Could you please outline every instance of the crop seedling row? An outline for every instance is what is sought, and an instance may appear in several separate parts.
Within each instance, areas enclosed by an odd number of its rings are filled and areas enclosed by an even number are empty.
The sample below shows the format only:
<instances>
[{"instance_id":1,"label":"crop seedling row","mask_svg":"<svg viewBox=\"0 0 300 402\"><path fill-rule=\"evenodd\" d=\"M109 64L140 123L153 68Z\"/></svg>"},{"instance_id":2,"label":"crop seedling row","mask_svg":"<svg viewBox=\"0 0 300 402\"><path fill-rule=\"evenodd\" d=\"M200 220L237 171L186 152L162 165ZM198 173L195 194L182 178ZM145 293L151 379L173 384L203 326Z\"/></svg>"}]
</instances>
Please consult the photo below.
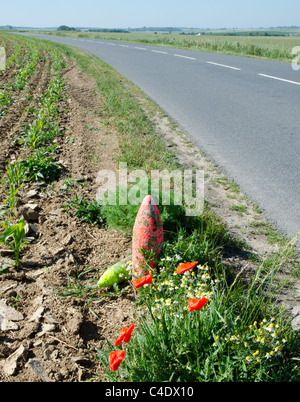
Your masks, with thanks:
<instances>
[{"instance_id":1,"label":"crop seedling row","mask_svg":"<svg viewBox=\"0 0 300 402\"><path fill-rule=\"evenodd\" d=\"M51 62L51 78L46 89L38 100L38 109L33 109L29 104L28 113L33 121L26 123L23 131L19 134L15 134L11 141L21 147L21 151L26 155L26 159L21 159L7 163L5 174L1 177L1 186L3 193L6 197L1 212L1 225L4 230L0 238L0 243L5 244L14 250L16 270L20 268L20 256L22 247L27 243L23 241L25 237L25 222L23 216L17 221L15 209L18 193L25 183L32 181L43 181L47 182L54 181L59 175L62 169L62 165L56 162L52 156L56 146L50 145L55 137L62 134L59 128L60 119L58 115L59 103L63 97L64 83L59 74L64 67L62 56L56 51L44 43L38 44L32 41L22 40L11 41L14 45L14 53L8 57L8 66L14 66L15 70L5 88L0 91L0 116L4 116L8 112L8 107L14 103L13 97L18 95L28 85L30 78L36 74L39 68L39 63L47 56Z\"/></svg>"}]
</instances>

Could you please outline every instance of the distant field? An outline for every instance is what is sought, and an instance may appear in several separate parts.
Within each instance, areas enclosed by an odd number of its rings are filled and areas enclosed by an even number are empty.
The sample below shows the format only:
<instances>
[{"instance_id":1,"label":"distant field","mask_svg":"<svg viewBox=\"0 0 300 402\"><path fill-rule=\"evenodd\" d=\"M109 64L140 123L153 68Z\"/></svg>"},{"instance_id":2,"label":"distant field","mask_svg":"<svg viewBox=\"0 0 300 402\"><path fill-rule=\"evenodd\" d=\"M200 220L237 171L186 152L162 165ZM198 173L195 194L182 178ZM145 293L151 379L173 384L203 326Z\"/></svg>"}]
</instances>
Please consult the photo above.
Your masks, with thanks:
<instances>
[{"instance_id":1,"label":"distant field","mask_svg":"<svg viewBox=\"0 0 300 402\"><path fill-rule=\"evenodd\" d=\"M171 47L210 52L230 54L291 62L294 57L291 52L293 48L300 45L300 37L292 36L236 36L221 34L223 35L209 35L207 34L199 36L186 34L181 36L179 33L146 33L148 32L139 33L83 32L70 32L61 31L57 32L42 32L48 34L69 37L90 38L108 40L124 41L159 46Z\"/></svg>"}]
</instances>

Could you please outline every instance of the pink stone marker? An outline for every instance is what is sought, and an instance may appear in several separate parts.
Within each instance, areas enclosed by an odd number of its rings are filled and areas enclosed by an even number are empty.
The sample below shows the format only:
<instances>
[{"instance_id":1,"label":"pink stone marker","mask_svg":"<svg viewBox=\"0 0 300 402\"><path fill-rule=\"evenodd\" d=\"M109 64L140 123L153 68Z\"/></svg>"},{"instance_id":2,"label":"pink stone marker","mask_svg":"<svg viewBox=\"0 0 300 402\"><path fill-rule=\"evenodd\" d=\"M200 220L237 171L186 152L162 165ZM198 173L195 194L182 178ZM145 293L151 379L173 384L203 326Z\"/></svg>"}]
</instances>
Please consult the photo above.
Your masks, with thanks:
<instances>
[{"instance_id":1,"label":"pink stone marker","mask_svg":"<svg viewBox=\"0 0 300 402\"><path fill-rule=\"evenodd\" d=\"M143 255L139 250L154 250L155 259L157 260L162 250L164 237L163 234L163 227L159 211L152 196L148 195L143 201L137 215L133 231L132 256L133 266L132 271L133 277L142 277L149 274L149 266L153 269L155 269L155 261L150 261L148 266L145 261Z\"/></svg>"}]
</instances>

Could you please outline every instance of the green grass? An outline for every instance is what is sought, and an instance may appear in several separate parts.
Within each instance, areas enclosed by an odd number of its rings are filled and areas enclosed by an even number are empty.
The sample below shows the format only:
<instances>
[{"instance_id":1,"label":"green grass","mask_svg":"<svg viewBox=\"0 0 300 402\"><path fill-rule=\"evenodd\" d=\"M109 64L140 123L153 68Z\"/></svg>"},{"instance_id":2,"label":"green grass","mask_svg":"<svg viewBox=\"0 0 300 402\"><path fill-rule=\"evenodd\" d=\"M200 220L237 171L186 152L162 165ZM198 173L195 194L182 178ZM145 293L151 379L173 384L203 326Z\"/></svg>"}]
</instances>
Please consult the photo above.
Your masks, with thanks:
<instances>
[{"instance_id":1,"label":"green grass","mask_svg":"<svg viewBox=\"0 0 300 402\"><path fill-rule=\"evenodd\" d=\"M102 206L95 200L89 202L81 197L80 198L76 195L74 200L68 201L65 207L68 212L71 208L75 209L74 216L79 218L82 222L86 222L92 225L102 225L104 221L104 215L102 211Z\"/></svg>"},{"instance_id":2,"label":"green grass","mask_svg":"<svg viewBox=\"0 0 300 402\"><path fill-rule=\"evenodd\" d=\"M108 341L105 350L98 350L98 358L104 366L107 380L111 381L148 382L267 382L298 381L300 372L298 351L299 347L299 334L292 331L287 317L284 311L266 300L266 292L272 284L275 272L287 256L288 250L282 251L280 260L273 261L272 268L262 263L249 286L237 277L230 284L226 279L228 275L220 263L219 266L202 264L206 257L193 270L181 275L173 275L179 262L193 261L201 255L201 241L194 233L190 236L181 236L177 243L168 246L164 261L160 263L160 270L153 273L153 284L139 289L136 303L143 308L144 313L138 314L134 322L136 329L129 344L116 347L113 342ZM112 373L108 366L108 356L112 350L126 350L127 354L118 372ZM190 312L187 307L187 300L191 298L204 298L209 300L205 307L199 311ZM116 338L121 328L116 329Z\"/></svg>"},{"instance_id":3,"label":"green grass","mask_svg":"<svg viewBox=\"0 0 300 402\"><path fill-rule=\"evenodd\" d=\"M146 303L148 314L138 317L136 334L125 348L127 356L118 374L113 374L107 369L107 378L113 381L120 377L130 381L189 381L212 382L254 382L297 381L299 377L298 353L299 345L299 335L291 330L285 312L273 304L266 303L265 292L272 284L275 272L280 264L278 259L273 261L273 266L267 270L263 262L252 279L251 287L236 278L230 285L226 280L227 274L220 265L218 271L204 264L180 277L173 274L178 262L178 255L185 261L184 254L180 254L186 246L183 241L181 251L178 245L168 252L169 260L164 261L159 273L154 275L154 284L139 291L139 303ZM203 310L190 313L187 309L187 299L206 297L210 300ZM99 358L105 366L105 353L117 348L108 342L107 350L103 353L99 352ZM281 262L287 258L285 249L281 255ZM191 257L197 257L197 252Z\"/></svg>"},{"instance_id":4,"label":"green grass","mask_svg":"<svg viewBox=\"0 0 300 402\"><path fill-rule=\"evenodd\" d=\"M167 47L194 50L206 52L211 52L269 59L288 62L291 62L295 56L292 55L292 49L296 46L300 46L300 37L290 36L279 37L277 36L258 36L242 35L238 36L226 35L212 35L206 34L201 36L189 35L180 35L177 33L167 34L141 33L106 33L86 32L82 33L74 32L73 33L59 32L51 33L47 32L48 34L61 36L85 38L90 38L102 40L112 40Z\"/></svg>"}]
</instances>

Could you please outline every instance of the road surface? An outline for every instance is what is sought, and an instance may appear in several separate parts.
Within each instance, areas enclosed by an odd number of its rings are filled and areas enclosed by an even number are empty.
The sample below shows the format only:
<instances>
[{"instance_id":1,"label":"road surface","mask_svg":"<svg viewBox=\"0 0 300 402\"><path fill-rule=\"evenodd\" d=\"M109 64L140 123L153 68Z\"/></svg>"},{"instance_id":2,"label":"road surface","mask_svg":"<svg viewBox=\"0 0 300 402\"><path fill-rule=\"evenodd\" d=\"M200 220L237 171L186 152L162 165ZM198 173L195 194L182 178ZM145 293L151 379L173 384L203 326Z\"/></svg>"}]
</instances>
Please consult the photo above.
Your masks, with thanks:
<instances>
[{"instance_id":1,"label":"road surface","mask_svg":"<svg viewBox=\"0 0 300 402\"><path fill-rule=\"evenodd\" d=\"M128 43L100 40L33 35L38 38L52 40L77 47L93 54L107 63L138 86L163 109L180 127L226 174L228 178L234 180L249 197L263 209L267 218L283 233L293 238L300 230L300 70L295 71L289 63L277 62L251 58L150 46Z\"/></svg>"}]
</instances>

